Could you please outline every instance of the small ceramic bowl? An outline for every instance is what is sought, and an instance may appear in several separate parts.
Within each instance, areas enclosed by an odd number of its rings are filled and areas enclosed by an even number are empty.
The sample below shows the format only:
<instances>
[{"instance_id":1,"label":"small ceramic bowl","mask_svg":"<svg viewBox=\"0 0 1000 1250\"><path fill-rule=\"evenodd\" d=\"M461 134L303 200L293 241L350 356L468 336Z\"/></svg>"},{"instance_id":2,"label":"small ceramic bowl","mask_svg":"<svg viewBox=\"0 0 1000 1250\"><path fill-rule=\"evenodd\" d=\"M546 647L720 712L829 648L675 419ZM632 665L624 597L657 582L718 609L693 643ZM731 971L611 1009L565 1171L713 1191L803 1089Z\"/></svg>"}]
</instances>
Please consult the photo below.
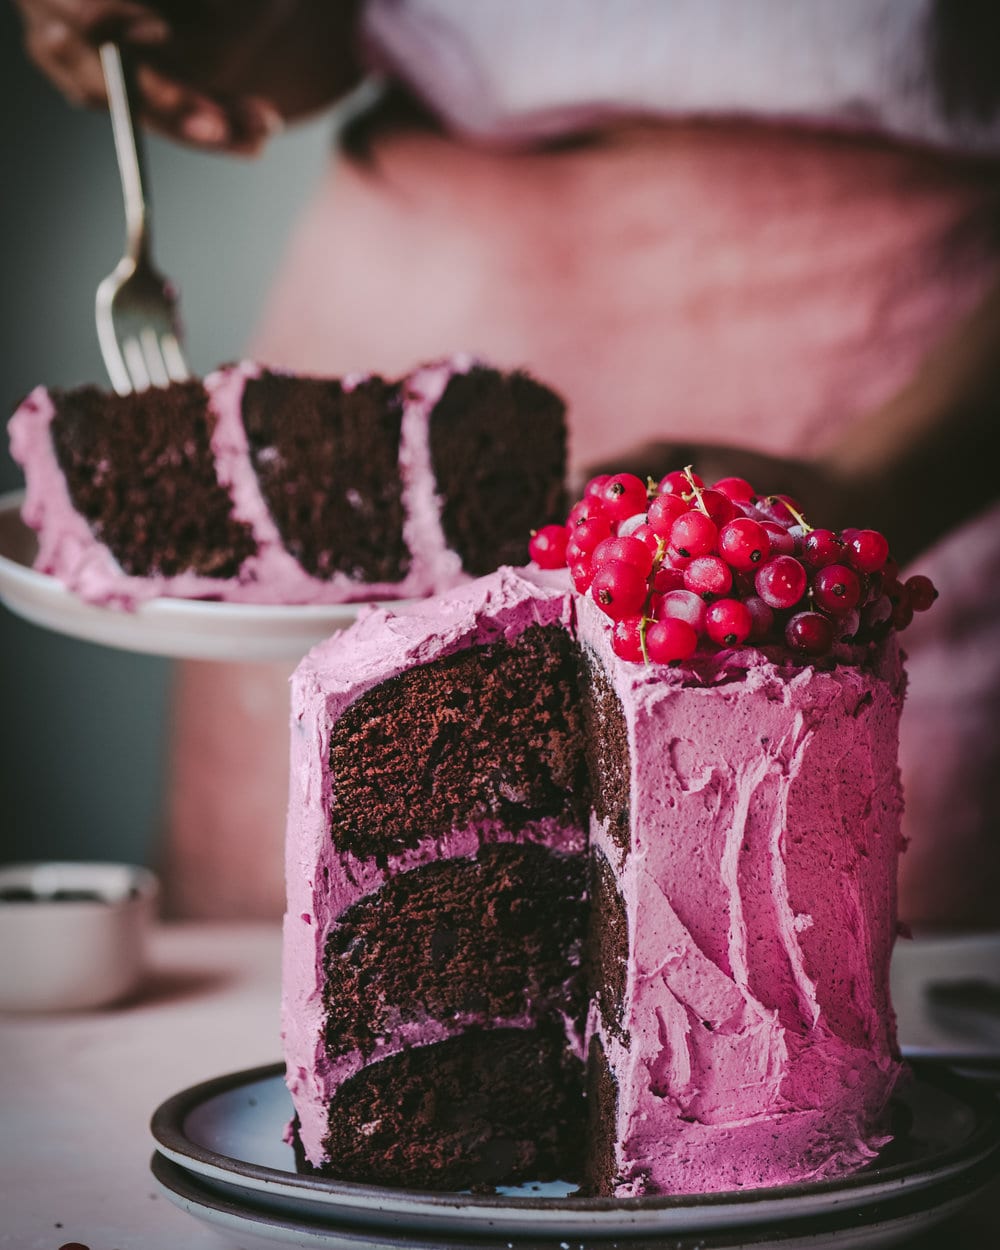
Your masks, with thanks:
<instances>
[{"instance_id":1,"label":"small ceramic bowl","mask_svg":"<svg viewBox=\"0 0 1000 1250\"><path fill-rule=\"evenodd\" d=\"M118 1002L136 989L145 970L147 938L155 913L159 890L157 878L146 869L125 864L89 862L37 862L0 867L0 1011L53 1011L90 1009Z\"/></svg>"}]
</instances>

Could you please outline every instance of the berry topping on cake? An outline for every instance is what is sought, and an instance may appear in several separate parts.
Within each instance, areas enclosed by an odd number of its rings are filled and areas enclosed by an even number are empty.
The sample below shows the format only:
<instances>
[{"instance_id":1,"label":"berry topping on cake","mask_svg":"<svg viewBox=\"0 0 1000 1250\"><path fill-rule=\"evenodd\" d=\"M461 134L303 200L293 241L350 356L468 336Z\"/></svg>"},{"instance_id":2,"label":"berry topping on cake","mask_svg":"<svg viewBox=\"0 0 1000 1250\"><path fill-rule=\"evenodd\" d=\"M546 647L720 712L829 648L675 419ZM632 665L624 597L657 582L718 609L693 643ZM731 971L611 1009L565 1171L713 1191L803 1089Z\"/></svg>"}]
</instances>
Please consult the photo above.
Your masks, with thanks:
<instances>
[{"instance_id":1,"label":"berry topping on cake","mask_svg":"<svg viewBox=\"0 0 1000 1250\"><path fill-rule=\"evenodd\" d=\"M537 566L548 569L567 567L577 592L589 596L608 617L612 649L621 659L638 663L681 663L699 651L738 647L783 648L800 662L811 662L846 646L864 646L908 625L916 612L927 610L938 596L932 581L919 574L902 581L885 536L875 530L814 528L806 519L802 504L788 495L758 495L747 480L730 476L708 485L689 467L645 483L629 472L591 478L563 526L549 525L532 534L529 552Z\"/></svg>"}]
</instances>

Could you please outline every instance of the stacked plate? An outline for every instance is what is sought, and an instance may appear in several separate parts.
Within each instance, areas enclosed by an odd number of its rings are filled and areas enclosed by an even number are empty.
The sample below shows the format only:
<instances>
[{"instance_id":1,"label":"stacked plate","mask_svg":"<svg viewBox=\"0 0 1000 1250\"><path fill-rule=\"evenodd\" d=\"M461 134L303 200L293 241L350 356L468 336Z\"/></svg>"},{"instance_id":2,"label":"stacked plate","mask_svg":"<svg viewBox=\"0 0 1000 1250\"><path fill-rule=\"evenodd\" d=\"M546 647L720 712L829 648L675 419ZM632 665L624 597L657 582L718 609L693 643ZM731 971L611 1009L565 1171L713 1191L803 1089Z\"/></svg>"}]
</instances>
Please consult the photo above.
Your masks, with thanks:
<instances>
[{"instance_id":1,"label":"stacked plate","mask_svg":"<svg viewBox=\"0 0 1000 1250\"><path fill-rule=\"evenodd\" d=\"M905 1128L876 1164L847 1178L748 1192L622 1200L575 1198L571 1184L524 1185L490 1195L421 1192L345 1183L296 1174L291 1148L282 1139L292 1111L280 1064L219 1077L176 1094L155 1111L151 1128L158 1147L152 1159L152 1173L169 1198L192 1215L247 1247L322 1247L332 1250L559 1250L653 1250L721 1250L739 1247L823 1247L828 1250L895 1246L951 1216L1000 1174L1000 1105L987 1088L928 1065L914 1064L915 1077L896 1099L896 1121Z\"/></svg>"}]
</instances>

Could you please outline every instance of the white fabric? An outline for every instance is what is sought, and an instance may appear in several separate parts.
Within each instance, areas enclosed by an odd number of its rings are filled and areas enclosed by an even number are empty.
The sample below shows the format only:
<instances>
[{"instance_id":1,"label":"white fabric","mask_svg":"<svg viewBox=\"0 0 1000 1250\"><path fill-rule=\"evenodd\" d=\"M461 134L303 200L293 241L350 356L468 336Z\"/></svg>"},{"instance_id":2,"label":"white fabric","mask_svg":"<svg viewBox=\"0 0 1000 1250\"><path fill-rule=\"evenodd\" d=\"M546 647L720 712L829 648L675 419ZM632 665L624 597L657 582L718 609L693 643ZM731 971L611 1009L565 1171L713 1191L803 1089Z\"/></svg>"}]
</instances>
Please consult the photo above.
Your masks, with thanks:
<instances>
[{"instance_id":1,"label":"white fabric","mask_svg":"<svg viewBox=\"0 0 1000 1250\"><path fill-rule=\"evenodd\" d=\"M931 0L368 0L363 19L366 42L375 64L406 82L449 126L482 139L523 140L559 135L621 114L702 118L737 117L866 131L967 152L1000 152L1000 120L948 119L941 109L928 63Z\"/></svg>"}]
</instances>

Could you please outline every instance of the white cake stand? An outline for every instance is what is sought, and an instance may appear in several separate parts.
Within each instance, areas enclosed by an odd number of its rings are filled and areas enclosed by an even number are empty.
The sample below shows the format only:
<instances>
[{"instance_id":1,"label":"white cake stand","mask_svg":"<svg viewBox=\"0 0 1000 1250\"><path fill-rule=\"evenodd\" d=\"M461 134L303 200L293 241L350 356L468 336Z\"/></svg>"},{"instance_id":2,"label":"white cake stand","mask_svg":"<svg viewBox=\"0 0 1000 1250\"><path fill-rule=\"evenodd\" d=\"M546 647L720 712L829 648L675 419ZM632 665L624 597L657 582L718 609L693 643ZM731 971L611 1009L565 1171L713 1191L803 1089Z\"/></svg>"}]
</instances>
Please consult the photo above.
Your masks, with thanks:
<instances>
[{"instance_id":1,"label":"white cake stand","mask_svg":"<svg viewBox=\"0 0 1000 1250\"><path fill-rule=\"evenodd\" d=\"M169 658L244 661L298 661L312 646L355 621L360 605L257 605L163 598L151 600L130 611L97 606L84 601L55 578L34 570L32 566L37 549L35 534L20 518L23 491L0 495L0 599L12 612L30 622L71 637L129 651Z\"/></svg>"}]
</instances>

